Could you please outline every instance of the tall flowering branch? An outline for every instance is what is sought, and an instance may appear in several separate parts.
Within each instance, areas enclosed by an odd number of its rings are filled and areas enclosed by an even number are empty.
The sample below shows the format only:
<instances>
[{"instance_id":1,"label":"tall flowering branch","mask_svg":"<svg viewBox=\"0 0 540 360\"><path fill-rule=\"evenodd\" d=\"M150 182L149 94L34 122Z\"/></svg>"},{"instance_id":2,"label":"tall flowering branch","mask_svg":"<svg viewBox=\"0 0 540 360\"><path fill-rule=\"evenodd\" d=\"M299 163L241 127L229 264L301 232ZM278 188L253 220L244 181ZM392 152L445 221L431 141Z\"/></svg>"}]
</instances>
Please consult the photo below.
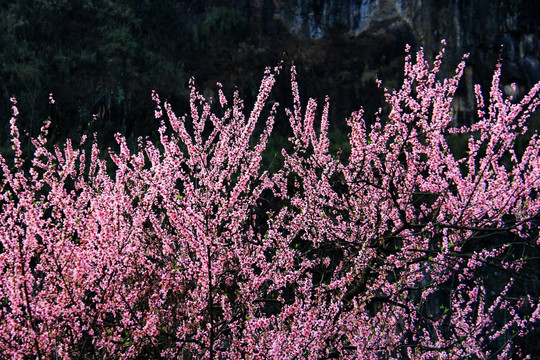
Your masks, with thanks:
<instances>
[{"instance_id":1,"label":"tall flowering branch","mask_svg":"<svg viewBox=\"0 0 540 360\"><path fill-rule=\"evenodd\" d=\"M292 130L291 151L284 151L284 166L271 174L261 167L262 156L272 131L278 105L267 106L280 67L266 70L253 108L247 113L237 91L229 100L218 82L218 103L206 99L190 81L190 113L180 117L154 91L155 117L161 124L157 143L140 138L137 149L130 149L121 133L115 136L119 149L109 151L110 163L103 159L96 141L53 145L47 144L48 121L33 141L34 156L25 163L18 129L16 99L12 99L11 131L14 162L0 156L0 353L8 358L104 358L259 359L494 358L527 357L540 351L532 342L540 315L539 293L530 286L537 279L540 166L540 139L527 131L527 119L538 107L540 83L515 104L500 91L501 65L496 68L487 103L477 85L478 120L468 127L455 127L450 108L466 63L460 62L453 78L438 80L443 50L431 65L420 50L414 59L408 48L402 88L386 92L387 111L368 126L361 110L349 117L351 154L344 162L330 153L328 97L318 118L317 102L311 99L303 106L294 66L291 70L293 109L287 112ZM454 136L469 137L466 154L454 152L448 140ZM529 142L522 150L515 147L521 136Z\"/></svg>"},{"instance_id":2,"label":"tall flowering branch","mask_svg":"<svg viewBox=\"0 0 540 360\"><path fill-rule=\"evenodd\" d=\"M537 277L538 238L540 171L538 137L534 134L522 154L517 154L516 139L527 131L526 120L539 104L539 83L516 105L505 99L500 89L500 64L494 75L487 112L478 86L477 93L480 119L471 127L453 127L450 107L465 65L460 63L453 78L437 80L444 49L431 67L420 50L415 61L408 54L405 63L405 79L401 89L385 92L389 111L387 119L378 118L369 128L358 111L349 120L351 153L347 162L332 158L327 146L327 102L321 118L321 129L317 137L314 125L316 102L310 99L303 115L293 67L294 112L289 114L294 132L293 152L284 152L285 162L282 177L288 180L287 198L291 206L282 217L293 245L300 245L294 263L303 265L308 284L297 286L294 316L289 324L291 329L305 327L307 319L314 319L308 326L311 331L294 339L308 358L335 355L346 358L472 358L525 356L527 349L517 338L533 335L540 311L539 294L521 289L532 271ZM449 137L456 133L469 137L468 153L462 158L456 157L448 143Z\"/></svg>"},{"instance_id":3,"label":"tall flowering branch","mask_svg":"<svg viewBox=\"0 0 540 360\"><path fill-rule=\"evenodd\" d=\"M257 273L257 264L263 264L266 246L256 226L260 195L273 184L261 167L262 154L272 130L277 104L272 105L260 136L254 133L280 68L266 70L253 111L246 117L240 95L235 92L231 107L220 88L221 116L212 111L212 105L191 85L191 113L178 119L168 103L162 103L155 92L156 117L162 121L159 144L140 139L138 151L132 153L121 134L116 135L120 152L110 151L110 157L117 170L111 177L95 142L91 146L89 160L86 155L84 138L77 151L69 140L64 147L47 148L46 127L33 143L36 149L29 171L24 170L14 106L12 133L16 167L12 170L2 157L2 196L0 273L3 298L0 316L0 346L8 356L20 359L40 352L45 357L71 358L91 354L102 357L123 356L176 357L186 356L215 358L229 354L249 353L249 346L242 339L246 318L258 307L257 300L267 291L261 289L262 284L271 280L272 273ZM170 127L162 120L164 112Z\"/></svg>"}]
</instances>

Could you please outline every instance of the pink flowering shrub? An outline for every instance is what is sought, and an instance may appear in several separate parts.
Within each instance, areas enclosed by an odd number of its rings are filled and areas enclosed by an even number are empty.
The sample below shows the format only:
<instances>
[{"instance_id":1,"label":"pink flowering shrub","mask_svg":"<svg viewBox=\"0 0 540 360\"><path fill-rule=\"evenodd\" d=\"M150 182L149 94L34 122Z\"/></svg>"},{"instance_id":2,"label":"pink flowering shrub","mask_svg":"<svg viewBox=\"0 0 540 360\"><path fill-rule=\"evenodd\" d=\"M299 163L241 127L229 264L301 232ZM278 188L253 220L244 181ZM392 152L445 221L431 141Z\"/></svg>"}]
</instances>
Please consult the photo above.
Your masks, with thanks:
<instances>
[{"instance_id":1,"label":"pink flowering shrub","mask_svg":"<svg viewBox=\"0 0 540 360\"><path fill-rule=\"evenodd\" d=\"M534 333L540 316L538 281L538 225L540 214L540 139L533 133L523 151L516 151L516 139L527 135L527 119L539 104L539 83L519 103L513 103L500 92L500 67L496 68L487 106L477 86L478 120L470 127L454 127L449 109L465 64L461 63L452 79L436 80L443 52L431 67L419 51L415 61L407 54L402 89L386 92L389 115L367 126L360 110L349 117L351 153L344 161L329 153L327 100L317 120L317 103L311 99L303 107L292 67L293 109L287 112L293 132L291 151L283 151L284 166L272 174L261 168L262 155L272 131L278 103L269 108L266 104L280 67L266 70L253 110L247 116L238 93L229 101L219 88L219 105L212 105L191 85L191 113L180 118L155 94L156 118L162 121L158 143L140 140L137 151L130 150L121 134L116 137L121 150L109 153L116 171L110 174L94 140L88 152L85 137L80 144L47 145L47 122L38 138L32 140L35 150L30 164L24 162L16 120L18 112L14 98L11 128L14 161L0 157L0 358L18 359L79 358L277 359L502 358L539 355ZM455 133L469 138L467 153L462 158L453 152L447 141ZM265 113L262 131L255 127Z\"/></svg>"}]
</instances>

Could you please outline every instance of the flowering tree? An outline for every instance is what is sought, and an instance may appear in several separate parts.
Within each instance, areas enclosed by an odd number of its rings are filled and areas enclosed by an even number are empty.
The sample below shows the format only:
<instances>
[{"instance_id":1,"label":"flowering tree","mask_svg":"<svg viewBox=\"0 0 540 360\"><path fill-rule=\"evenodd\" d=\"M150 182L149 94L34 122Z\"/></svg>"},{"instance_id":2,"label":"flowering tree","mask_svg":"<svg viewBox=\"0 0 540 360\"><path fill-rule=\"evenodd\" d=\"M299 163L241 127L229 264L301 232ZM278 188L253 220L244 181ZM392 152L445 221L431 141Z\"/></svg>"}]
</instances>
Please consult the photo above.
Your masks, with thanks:
<instances>
[{"instance_id":1,"label":"flowering tree","mask_svg":"<svg viewBox=\"0 0 540 360\"><path fill-rule=\"evenodd\" d=\"M538 280L538 244L540 165L540 141L536 132L520 154L515 148L516 139L527 131L526 120L538 104L539 83L517 105L504 98L499 85L501 70L499 64L493 78L489 105L486 109L480 87L476 87L479 119L470 127L454 127L452 122L450 106L466 63L460 63L453 78L436 81L444 51L439 54L432 69L419 51L414 64L409 54L405 62L405 79L401 89L390 92L385 89L389 113L385 122L379 118L368 128L359 111L349 119L351 154L344 163L329 153L327 103L322 113L319 135L314 128L316 102L310 99L303 113L293 72L294 111L289 115L294 134L294 151L284 153L285 159L282 196L290 201L290 206L281 212L278 224L286 223L288 242L298 248L296 262L306 266L304 289L299 286L291 306L295 308L288 325L295 330L308 325L309 333L292 337L308 357L315 358L323 353L354 358L496 358L524 357L527 350L539 352L535 340L520 350L518 338L533 330L540 317L539 291L530 284ZM469 137L467 154L461 158L452 152L447 139L454 134Z\"/></svg>"},{"instance_id":2,"label":"flowering tree","mask_svg":"<svg viewBox=\"0 0 540 360\"><path fill-rule=\"evenodd\" d=\"M25 164L20 144L15 98L11 126L14 161L0 157L2 177L0 188L0 347L5 358L207 358L212 359L435 358L505 358L538 354L533 330L540 317L539 291L527 287L538 279L538 238L540 170L540 141L534 133L523 151L516 151L515 140L527 133L526 120L539 103L539 84L516 105L505 99L499 87L500 67L495 72L487 108L477 87L478 119L471 127L454 127L449 108L465 65L461 62L453 78L436 81L442 51L431 68L419 51L414 62L409 54L405 63L405 80L401 89L386 93L389 115L367 126L360 111L349 117L351 153L344 161L329 153L328 126L328 100L321 112L320 131L315 130L317 104L311 98L303 110L293 67L292 74L293 109L288 113L293 133L291 151L283 151L284 166L272 174L261 168L261 159L272 130L277 104L265 109L279 67L266 70L255 105L248 117L237 92L230 103L219 88L219 105L206 100L191 83L191 113L179 118L155 93L156 117L162 121L157 144L140 138L138 150L130 151L123 136L117 135L120 152L109 152L117 171L111 174L94 141L87 150L85 137L77 148L68 140L63 147L47 145L47 122L36 140L32 162ZM447 143L452 134L469 137L468 152L460 158ZM262 115L267 117L260 132L256 125Z\"/></svg>"}]
</instances>

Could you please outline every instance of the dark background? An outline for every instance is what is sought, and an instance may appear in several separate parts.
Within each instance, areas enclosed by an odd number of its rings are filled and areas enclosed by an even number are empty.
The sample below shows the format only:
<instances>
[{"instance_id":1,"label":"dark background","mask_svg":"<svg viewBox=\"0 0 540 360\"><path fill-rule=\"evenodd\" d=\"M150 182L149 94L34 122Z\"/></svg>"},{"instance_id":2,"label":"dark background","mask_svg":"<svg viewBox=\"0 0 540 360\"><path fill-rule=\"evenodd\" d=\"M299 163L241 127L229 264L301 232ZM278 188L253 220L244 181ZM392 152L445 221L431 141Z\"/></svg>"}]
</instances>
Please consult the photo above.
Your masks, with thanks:
<instances>
[{"instance_id":1,"label":"dark background","mask_svg":"<svg viewBox=\"0 0 540 360\"><path fill-rule=\"evenodd\" d=\"M10 97L15 95L19 102L21 127L34 136L47 116L53 119L52 141L97 132L103 145L112 144L114 132L120 131L132 141L138 136L152 136L158 124L153 118L152 88L171 102L178 115L188 111L189 94L186 82L194 75L199 90L208 96L215 95L217 81L222 82L228 97L237 87L249 110L258 89L265 66L274 66L283 60L287 68L293 62L298 66L301 98L313 97L321 101L330 94L332 135L338 142L345 140L345 117L362 106L366 109L366 119L381 105L383 98L374 81L377 75L389 88L401 85L405 43L416 50L423 46L429 59L433 59L441 47L440 40L444 38L448 43L443 72L450 76L464 53L471 53L455 106L457 121L469 123L474 104L473 83L481 83L486 94L497 60L503 58L503 86L516 81L520 96L540 79L539 26L540 10L535 1L451 0L431 1L409 0L282 0L186 0L182 1L122 0L30 0L0 1L0 152L10 153L9 139ZM287 107L291 105L289 79L286 73L279 78L273 97ZM280 112L277 129L285 135L285 116ZM48 95L53 92L57 104L48 105Z\"/></svg>"}]
</instances>

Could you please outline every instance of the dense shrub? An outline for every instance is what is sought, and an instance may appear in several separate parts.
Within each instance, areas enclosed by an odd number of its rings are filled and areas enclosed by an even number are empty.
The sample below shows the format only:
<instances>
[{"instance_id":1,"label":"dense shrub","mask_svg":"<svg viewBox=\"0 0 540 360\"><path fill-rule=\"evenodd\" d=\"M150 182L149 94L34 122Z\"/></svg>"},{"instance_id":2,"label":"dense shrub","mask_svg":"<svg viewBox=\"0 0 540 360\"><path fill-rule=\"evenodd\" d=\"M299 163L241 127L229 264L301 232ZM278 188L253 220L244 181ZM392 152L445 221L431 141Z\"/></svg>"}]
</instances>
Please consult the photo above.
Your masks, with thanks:
<instances>
[{"instance_id":1,"label":"dense shrub","mask_svg":"<svg viewBox=\"0 0 540 360\"><path fill-rule=\"evenodd\" d=\"M166 358L257 359L506 358L540 354L534 328L540 316L538 285L538 236L540 172L540 140L535 133L520 153L514 151L515 141L526 131L527 119L539 103L539 83L519 102L513 103L500 92L500 66L495 71L487 105L477 87L478 121L469 127L454 128L449 107L465 66L460 63L453 78L436 80L443 52L431 67L419 51L414 62L408 54L402 88L386 92L389 114L379 113L369 128L358 111L350 117L350 155L345 160L328 152L328 100L320 110L312 99L302 106L293 66L292 71L293 108L288 112L293 134L289 151L283 150L283 166L271 173L261 168L261 159L272 130L277 104L266 110L265 105L280 68L266 70L254 107L248 116L238 93L228 100L219 88L219 114L191 84L191 113L180 118L154 94L156 116L161 122L158 144L140 138L138 150L130 150L121 134L116 136L120 149L109 154L116 171L110 174L95 142L85 151L85 143L48 146L46 122L39 137L32 140L35 150L31 163L23 163L15 98L11 126L14 161L0 157L2 177L0 185L0 356L6 358ZM448 147L447 138L455 133L468 138L468 152L459 158ZM268 114L260 132L254 133L261 114Z\"/></svg>"}]
</instances>

